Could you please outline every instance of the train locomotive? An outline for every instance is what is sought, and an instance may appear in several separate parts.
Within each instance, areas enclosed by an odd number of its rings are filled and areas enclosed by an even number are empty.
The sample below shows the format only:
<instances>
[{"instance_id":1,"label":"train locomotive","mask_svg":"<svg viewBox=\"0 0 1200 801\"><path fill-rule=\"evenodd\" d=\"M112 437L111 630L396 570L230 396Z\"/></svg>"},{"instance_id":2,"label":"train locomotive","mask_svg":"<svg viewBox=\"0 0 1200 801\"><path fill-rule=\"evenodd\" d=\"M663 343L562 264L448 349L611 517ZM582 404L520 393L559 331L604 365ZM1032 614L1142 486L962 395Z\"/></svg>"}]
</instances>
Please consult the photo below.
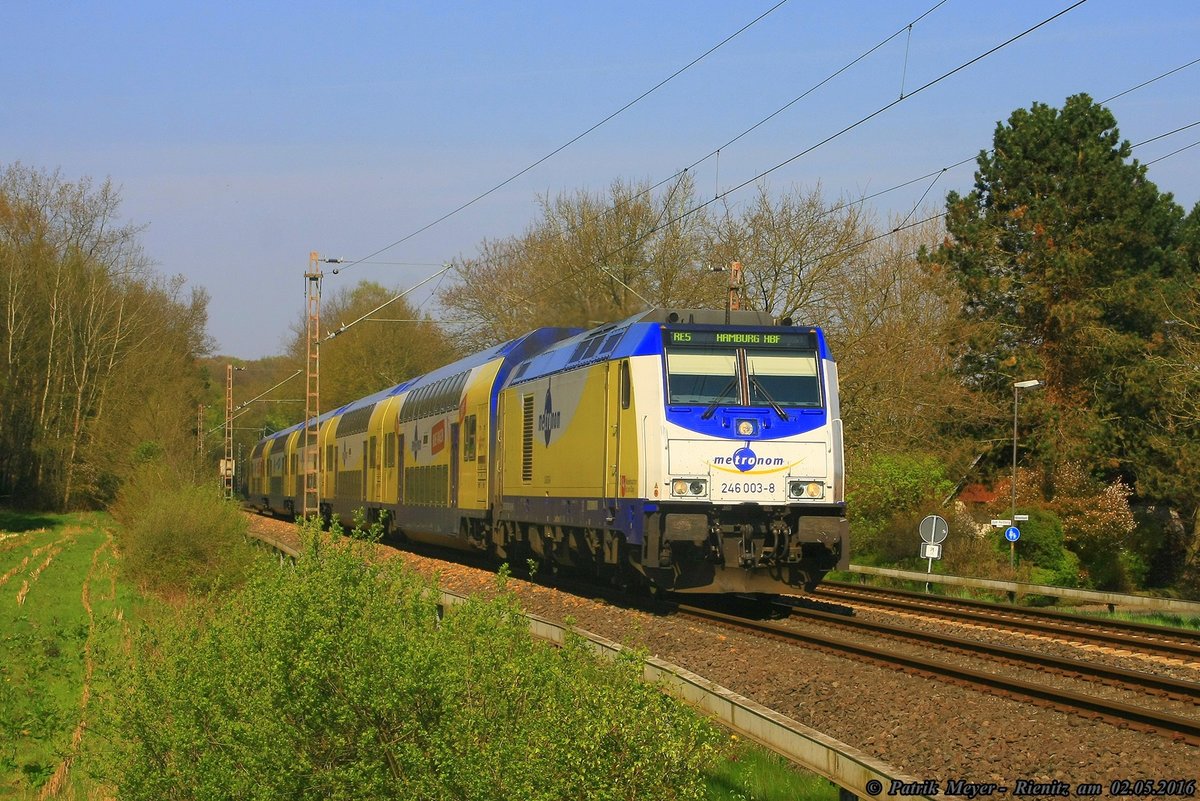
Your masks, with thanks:
<instances>
[{"instance_id":1,"label":"train locomotive","mask_svg":"<svg viewBox=\"0 0 1200 801\"><path fill-rule=\"evenodd\" d=\"M849 566L849 533L845 515L843 450L836 365L819 328L781 324L760 312L656 309L592 329L544 328L321 415L316 454L304 453L302 423L262 439L252 453L248 497L265 512L295 516L303 504L305 459L320 460L318 487L322 515L348 521L356 510L409 540L465 550L479 550L519 565L531 557L553 571L566 565L623 585L634 582L675 592L774 594L811 590L830 569Z\"/></svg>"}]
</instances>

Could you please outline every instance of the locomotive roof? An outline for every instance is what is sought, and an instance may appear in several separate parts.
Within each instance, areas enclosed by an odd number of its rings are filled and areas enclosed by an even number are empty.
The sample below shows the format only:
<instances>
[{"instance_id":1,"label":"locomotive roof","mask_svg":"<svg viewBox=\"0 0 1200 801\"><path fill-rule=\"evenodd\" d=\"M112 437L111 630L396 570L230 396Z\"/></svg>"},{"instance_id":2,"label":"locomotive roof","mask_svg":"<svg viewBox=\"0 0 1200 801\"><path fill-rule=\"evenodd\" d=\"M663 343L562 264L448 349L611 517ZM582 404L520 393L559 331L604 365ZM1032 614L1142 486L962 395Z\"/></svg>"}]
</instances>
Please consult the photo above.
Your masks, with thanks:
<instances>
[{"instance_id":1,"label":"locomotive roof","mask_svg":"<svg viewBox=\"0 0 1200 801\"><path fill-rule=\"evenodd\" d=\"M780 325L791 326L790 320L779 323L767 312L739 310L728 312L729 322L726 310L657 308L640 312L622 321L606 324L554 343L551 347L530 356L514 369L508 385L514 385L543 376L597 362L662 352L661 332L662 325L731 326L760 328ZM825 343L818 333L822 354L827 356Z\"/></svg>"}]
</instances>

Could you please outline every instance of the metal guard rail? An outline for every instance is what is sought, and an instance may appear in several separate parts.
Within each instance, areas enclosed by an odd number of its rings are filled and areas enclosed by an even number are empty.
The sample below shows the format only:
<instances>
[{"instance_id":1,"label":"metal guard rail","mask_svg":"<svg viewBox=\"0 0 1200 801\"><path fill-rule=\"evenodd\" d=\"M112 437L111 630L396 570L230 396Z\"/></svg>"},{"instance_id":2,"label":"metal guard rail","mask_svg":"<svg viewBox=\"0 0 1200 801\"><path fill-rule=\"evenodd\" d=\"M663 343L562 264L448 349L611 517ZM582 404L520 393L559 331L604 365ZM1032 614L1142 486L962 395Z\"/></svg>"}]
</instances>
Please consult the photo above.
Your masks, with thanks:
<instances>
[{"instance_id":1,"label":"metal guard rail","mask_svg":"<svg viewBox=\"0 0 1200 801\"><path fill-rule=\"evenodd\" d=\"M1200 602L1108 592L1084 590L1018 582L926 573L888 568L871 567L852 564L848 567L851 573L879 576L918 582L959 586L1007 593L1011 596L1020 595L1041 595L1109 605L1110 611L1118 606L1136 606L1156 611L1200 617Z\"/></svg>"}]
</instances>

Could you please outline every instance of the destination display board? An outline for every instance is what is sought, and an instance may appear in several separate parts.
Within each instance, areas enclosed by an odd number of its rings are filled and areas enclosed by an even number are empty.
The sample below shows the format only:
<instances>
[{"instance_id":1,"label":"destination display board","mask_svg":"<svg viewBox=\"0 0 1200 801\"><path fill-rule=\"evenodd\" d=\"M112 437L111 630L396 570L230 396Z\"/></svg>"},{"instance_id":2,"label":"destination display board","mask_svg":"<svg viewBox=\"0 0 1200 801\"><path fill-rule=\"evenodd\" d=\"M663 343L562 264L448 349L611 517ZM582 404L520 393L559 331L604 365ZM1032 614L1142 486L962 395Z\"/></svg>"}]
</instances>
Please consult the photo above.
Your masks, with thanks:
<instances>
[{"instance_id":1,"label":"destination display board","mask_svg":"<svg viewBox=\"0 0 1200 801\"><path fill-rule=\"evenodd\" d=\"M778 329L765 331L729 330L681 330L664 328L664 339L666 346L674 348L683 347L728 348L746 347L794 350L815 350L817 346L816 334L812 331L791 329Z\"/></svg>"}]
</instances>

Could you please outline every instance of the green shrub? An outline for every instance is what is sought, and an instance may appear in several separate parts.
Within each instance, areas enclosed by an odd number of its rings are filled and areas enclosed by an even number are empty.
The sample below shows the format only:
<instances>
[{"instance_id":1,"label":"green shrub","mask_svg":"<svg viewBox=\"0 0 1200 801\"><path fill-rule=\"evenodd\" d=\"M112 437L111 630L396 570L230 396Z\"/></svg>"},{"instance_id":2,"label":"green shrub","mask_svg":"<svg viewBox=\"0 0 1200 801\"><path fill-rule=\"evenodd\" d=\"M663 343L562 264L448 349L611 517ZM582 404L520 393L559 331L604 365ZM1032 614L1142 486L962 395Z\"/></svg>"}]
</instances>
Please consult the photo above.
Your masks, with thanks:
<instances>
[{"instance_id":1,"label":"green shrub","mask_svg":"<svg viewBox=\"0 0 1200 801\"><path fill-rule=\"evenodd\" d=\"M224 501L220 488L214 484L197 486L166 470L160 462L149 462L139 467L123 486L113 508L114 515L121 524L118 537L124 571L133 582L155 593L207 592L217 587L230 587L242 582L246 567L253 560L254 550L246 538L246 520L236 505Z\"/></svg>"},{"instance_id":2,"label":"green shrub","mask_svg":"<svg viewBox=\"0 0 1200 801\"><path fill-rule=\"evenodd\" d=\"M859 555L876 554L890 560L916 557L919 542L917 535L919 522L931 508L953 489L953 483L946 478L946 466L934 456L902 454L887 454L876 457L853 473L847 493L847 505L851 528L851 540L857 562Z\"/></svg>"},{"instance_id":3,"label":"green shrub","mask_svg":"<svg viewBox=\"0 0 1200 801\"><path fill-rule=\"evenodd\" d=\"M1015 551L1020 564L1031 568L1028 578L1029 582L1064 587L1075 587L1079 585L1081 567L1079 557L1066 547L1062 522L1055 513L1043 508L1028 509L1029 520L1018 523L1022 535L1015 545ZM1007 555L1010 551L1010 544L1001 536L996 536L993 541L998 552Z\"/></svg>"},{"instance_id":4,"label":"green shrub","mask_svg":"<svg viewBox=\"0 0 1200 801\"><path fill-rule=\"evenodd\" d=\"M690 799L703 797L702 770L715 757L721 737L706 721L640 680L640 662L630 656L613 663L595 658L576 637L558 650L533 641L510 593L492 601L474 600L439 617L435 587L394 561L373 562L370 543L343 539L324 545L308 534L303 555L294 566L260 565L244 588L217 601L209 610L184 610L175 624L156 629L142 644L108 723L110 741L120 744L110 764L124 799L604 799Z\"/></svg>"}]
</instances>

